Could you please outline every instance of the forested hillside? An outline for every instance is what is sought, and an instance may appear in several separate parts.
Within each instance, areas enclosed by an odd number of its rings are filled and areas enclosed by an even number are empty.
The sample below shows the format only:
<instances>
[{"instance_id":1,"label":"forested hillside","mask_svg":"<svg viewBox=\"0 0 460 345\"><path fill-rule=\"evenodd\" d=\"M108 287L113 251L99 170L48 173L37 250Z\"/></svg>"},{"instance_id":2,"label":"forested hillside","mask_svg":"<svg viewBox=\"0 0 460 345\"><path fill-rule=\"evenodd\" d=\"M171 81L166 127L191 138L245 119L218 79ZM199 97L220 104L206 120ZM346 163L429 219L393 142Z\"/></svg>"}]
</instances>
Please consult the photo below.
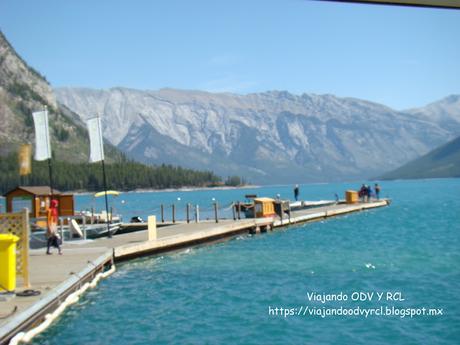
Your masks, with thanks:
<instances>
[{"instance_id":1,"label":"forested hillside","mask_svg":"<svg viewBox=\"0 0 460 345\"><path fill-rule=\"evenodd\" d=\"M102 173L100 164L88 165L89 140L85 124L77 115L64 106L57 103L53 90L44 77L25 62L18 54L0 31L0 189L2 193L20 184L33 185L49 185L48 162L33 162L32 173L29 177L21 181L18 172L17 151L22 144L34 143L35 139L32 112L42 110L46 105L49 113L50 134L53 158L54 187L61 190L102 190ZM207 186L220 183L221 178L208 171L195 171L175 166L181 163L176 160L169 165L147 166L128 159L113 145L106 143L104 147L109 187L124 190L143 188L168 188L186 186Z\"/></svg>"},{"instance_id":2,"label":"forested hillside","mask_svg":"<svg viewBox=\"0 0 460 345\"><path fill-rule=\"evenodd\" d=\"M460 177L460 135L459 137L421 157L393 171L387 173L380 178L384 179L408 179L431 178L439 178Z\"/></svg>"},{"instance_id":3,"label":"forested hillside","mask_svg":"<svg viewBox=\"0 0 460 345\"><path fill-rule=\"evenodd\" d=\"M122 157L119 161L106 165L108 189L127 190L142 188L153 188L157 189L170 188L175 188L183 186L211 186L221 183L221 178L210 172L204 172L167 165L152 167L135 162ZM54 188L62 191L75 190L83 190L98 191L103 189L103 181L101 163L73 163L52 160ZM49 185L49 178L48 163L33 161L32 166L32 174L26 177L20 178L18 172L17 154L11 154L6 157L0 157L0 189L2 194L19 185Z\"/></svg>"}]
</instances>

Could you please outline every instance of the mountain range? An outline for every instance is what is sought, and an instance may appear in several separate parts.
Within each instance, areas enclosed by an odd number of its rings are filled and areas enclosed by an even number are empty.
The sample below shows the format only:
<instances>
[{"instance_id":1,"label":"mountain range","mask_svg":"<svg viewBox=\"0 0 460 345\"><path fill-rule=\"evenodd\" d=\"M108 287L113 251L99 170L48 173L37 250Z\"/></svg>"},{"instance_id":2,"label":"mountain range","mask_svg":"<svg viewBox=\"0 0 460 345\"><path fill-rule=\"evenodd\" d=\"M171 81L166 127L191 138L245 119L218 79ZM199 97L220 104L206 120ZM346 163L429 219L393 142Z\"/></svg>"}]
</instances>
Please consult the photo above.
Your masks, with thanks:
<instances>
[{"instance_id":1,"label":"mountain range","mask_svg":"<svg viewBox=\"0 0 460 345\"><path fill-rule=\"evenodd\" d=\"M34 141L32 113L47 106L49 111L53 154L57 159L73 162L87 162L89 147L84 120L97 114L102 116L106 145L106 158L109 163L125 155L147 164L171 164L203 170L211 170L222 176L239 175L257 184L352 180L381 175L425 154L460 134L460 96L454 95L420 108L397 111L383 105L359 99L309 94L295 95L285 91L271 91L246 95L170 89L151 91L117 88L102 90L75 88L52 88L43 76L28 65L16 52L0 31L0 157L16 151L20 144Z\"/></svg>"},{"instance_id":2,"label":"mountain range","mask_svg":"<svg viewBox=\"0 0 460 345\"><path fill-rule=\"evenodd\" d=\"M96 114L101 115L106 139L129 156L146 163L171 163L193 168L210 169L221 175L243 175L253 182L262 184L273 183L318 182L338 180L352 180L381 175L425 154L434 148L447 142L460 134L460 95L453 95L422 108L398 111L380 104L354 98L341 98L331 95L319 95L309 94L295 95L285 91L273 91L244 95L171 89L152 91L130 89L118 87L106 90L79 88L55 88L58 101L79 115L83 120Z\"/></svg>"}]
</instances>

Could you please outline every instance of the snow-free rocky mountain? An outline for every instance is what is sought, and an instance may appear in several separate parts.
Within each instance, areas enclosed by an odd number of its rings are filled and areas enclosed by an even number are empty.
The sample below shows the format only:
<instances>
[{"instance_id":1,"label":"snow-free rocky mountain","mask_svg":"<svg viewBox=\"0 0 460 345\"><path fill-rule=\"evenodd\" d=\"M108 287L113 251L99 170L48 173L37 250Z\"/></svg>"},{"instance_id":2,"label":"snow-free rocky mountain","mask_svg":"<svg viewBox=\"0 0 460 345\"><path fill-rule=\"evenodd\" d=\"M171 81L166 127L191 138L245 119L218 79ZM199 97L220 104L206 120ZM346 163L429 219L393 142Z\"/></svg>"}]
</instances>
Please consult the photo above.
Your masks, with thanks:
<instances>
[{"instance_id":1,"label":"snow-free rocky mountain","mask_svg":"<svg viewBox=\"0 0 460 345\"><path fill-rule=\"evenodd\" d=\"M60 157L66 157L70 160L86 159L88 149L87 140L81 136L85 132L82 127L73 121L71 112L59 108L53 89L43 77L26 63L15 51L0 30L0 156L5 156L17 151L21 144L34 142L34 132L32 112L42 110L44 106L48 106L53 155Z\"/></svg>"},{"instance_id":2,"label":"snow-free rocky mountain","mask_svg":"<svg viewBox=\"0 0 460 345\"><path fill-rule=\"evenodd\" d=\"M378 176L424 154L460 134L459 96L451 96L441 101L443 113L439 114L435 104L426 109L418 109L399 112L382 105L359 99L310 94L296 95L286 92L274 91L244 95L168 89L145 91L122 88L103 90L76 88L59 88L55 90L58 101L78 114L84 119L99 114L102 118L105 138L130 156L140 161L152 164L167 163L201 169L209 169L224 176L231 175L245 176L253 183L284 183L341 180Z\"/></svg>"},{"instance_id":3,"label":"snow-free rocky mountain","mask_svg":"<svg viewBox=\"0 0 460 345\"><path fill-rule=\"evenodd\" d=\"M0 158L15 153L22 143L33 143L35 139L32 112L42 110L44 106L48 106L49 116L50 132L53 156L59 160L65 160L73 162L87 161L89 149L87 131L84 125L76 114L58 104L52 88L43 76L27 64L18 54L0 30ZM106 146L107 160L109 162L122 155L111 146Z\"/></svg>"}]
</instances>

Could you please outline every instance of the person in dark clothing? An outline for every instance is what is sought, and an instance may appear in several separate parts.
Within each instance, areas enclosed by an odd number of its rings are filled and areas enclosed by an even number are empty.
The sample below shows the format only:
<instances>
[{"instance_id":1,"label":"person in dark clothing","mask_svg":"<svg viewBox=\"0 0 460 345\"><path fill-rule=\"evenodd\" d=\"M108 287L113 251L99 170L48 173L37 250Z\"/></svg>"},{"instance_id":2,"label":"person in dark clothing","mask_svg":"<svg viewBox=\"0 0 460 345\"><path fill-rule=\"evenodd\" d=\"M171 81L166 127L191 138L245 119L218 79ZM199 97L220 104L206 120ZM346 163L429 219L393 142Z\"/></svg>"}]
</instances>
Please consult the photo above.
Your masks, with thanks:
<instances>
[{"instance_id":1,"label":"person in dark clothing","mask_svg":"<svg viewBox=\"0 0 460 345\"><path fill-rule=\"evenodd\" d=\"M298 201L299 195L299 185L296 185L294 189L294 196L296 201Z\"/></svg>"},{"instance_id":2,"label":"person in dark clothing","mask_svg":"<svg viewBox=\"0 0 460 345\"><path fill-rule=\"evenodd\" d=\"M379 185L380 184L375 183L375 187L374 187L377 200L379 200L379 197L381 189Z\"/></svg>"},{"instance_id":3,"label":"person in dark clothing","mask_svg":"<svg viewBox=\"0 0 460 345\"><path fill-rule=\"evenodd\" d=\"M362 186L358 193L359 196L361 200L361 202L364 202L365 200L366 195L367 197L367 189L365 185L366 184L362 184Z\"/></svg>"},{"instance_id":4,"label":"person in dark clothing","mask_svg":"<svg viewBox=\"0 0 460 345\"><path fill-rule=\"evenodd\" d=\"M371 200L372 193L372 189L370 185L366 186L367 202L370 202Z\"/></svg>"}]
</instances>

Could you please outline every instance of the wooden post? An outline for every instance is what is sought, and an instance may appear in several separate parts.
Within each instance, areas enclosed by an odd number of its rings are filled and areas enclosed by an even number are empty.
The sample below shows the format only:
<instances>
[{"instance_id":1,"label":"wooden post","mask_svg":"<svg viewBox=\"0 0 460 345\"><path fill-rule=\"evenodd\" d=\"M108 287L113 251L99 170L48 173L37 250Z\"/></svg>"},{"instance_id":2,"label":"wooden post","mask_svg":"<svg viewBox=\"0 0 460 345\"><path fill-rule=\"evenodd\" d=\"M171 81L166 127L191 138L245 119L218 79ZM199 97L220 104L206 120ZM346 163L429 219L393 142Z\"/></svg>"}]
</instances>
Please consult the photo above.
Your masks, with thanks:
<instances>
[{"instance_id":1,"label":"wooden post","mask_svg":"<svg viewBox=\"0 0 460 345\"><path fill-rule=\"evenodd\" d=\"M164 206L162 203L160 207L161 209L161 221L163 224L165 220L164 219Z\"/></svg>"},{"instance_id":2,"label":"wooden post","mask_svg":"<svg viewBox=\"0 0 460 345\"><path fill-rule=\"evenodd\" d=\"M234 203L233 202L232 207L233 219L235 222L236 218L236 204Z\"/></svg>"},{"instance_id":3,"label":"wooden post","mask_svg":"<svg viewBox=\"0 0 460 345\"><path fill-rule=\"evenodd\" d=\"M198 223L199 223L200 218L199 215L199 205L197 205L199 204L195 205L195 222Z\"/></svg>"},{"instance_id":4,"label":"wooden post","mask_svg":"<svg viewBox=\"0 0 460 345\"><path fill-rule=\"evenodd\" d=\"M187 203L186 208L186 215L187 223L191 222L190 221L190 203Z\"/></svg>"},{"instance_id":5,"label":"wooden post","mask_svg":"<svg viewBox=\"0 0 460 345\"><path fill-rule=\"evenodd\" d=\"M91 225L94 224L94 207L91 207Z\"/></svg>"},{"instance_id":6,"label":"wooden post","mask_svg":"<svg viewBox=\"0 0 460 345\"><path fill-rule=\"evenodd\" d=\"M172 221L174 224L176 220L175 217L175 204L172 204Z\"/></svg>"},{"instance_id":7,"label":"wooden post","mask_svg":"<svg viewBox=\"0 0 460 345\"><path fill-rule=\"evenodd\" d=\"M83 215L82 221L83 233L83 239L86 240L87 238L86 223L86 215Z\"/></svg>"},{"instance_id":8,"label":"wooden post","mask_svg":"<svg viewBox=\"0 0 460 345\"><path fill-rule=\"evenodd\" d=\"M113 219L113 208L111 205L110 210L110 223L112 223Z\"/></svg>"},{"instance_id":9,"label":"wooden post","mask_svg":"<svg viewBox=\"0 0 460 345\"><path fill-rule=\"evenodd\" d=\"M157 239L157 233L156 220L156 216L148 216L148 241L152 241Z\"/></svg>"},{"instance_id":10,"label":"wooden post","mask_svg":"<svg viewBox=\"0 0 460 345\"><path fill-rule=\"evenodd\" d=\"M22 210L23 214L22 221L22 249L21 247L22 255L22 271L24 287L27 288L31 287L30 281L29 270L29 236L30 232L29 213L27 207Z\"/></svg>"},{"instance_id":11,"label":"wooden post","mask_svg":"<svg viewBox=\"0 0 460 345\"><path fill-rule=\"evenodd\" d=\"M215 222L218 223L218 203L216 202L213 204L214 206Z\"/></svg>"},{"instance_id":12,"label":"wooden post","mask_svg":"<svg viewBox=\"0 0 460 345\"><path fill-rule=\"evenodd\" d=\"M240 221L241 217L241 203L242 202L238 201L238 218Z\"/></svg>"},{"instance_id":13,"label":"wooden post","mask_svg":"<svg viewBox=\"0 0 460 345\"><path fill-rule=\"evenodd\" d=\"M62 243L64 243L64 237L63 222L63 218L61 217L59 218L59 222L60 234Z\"/></svg>"}]
</instances>

